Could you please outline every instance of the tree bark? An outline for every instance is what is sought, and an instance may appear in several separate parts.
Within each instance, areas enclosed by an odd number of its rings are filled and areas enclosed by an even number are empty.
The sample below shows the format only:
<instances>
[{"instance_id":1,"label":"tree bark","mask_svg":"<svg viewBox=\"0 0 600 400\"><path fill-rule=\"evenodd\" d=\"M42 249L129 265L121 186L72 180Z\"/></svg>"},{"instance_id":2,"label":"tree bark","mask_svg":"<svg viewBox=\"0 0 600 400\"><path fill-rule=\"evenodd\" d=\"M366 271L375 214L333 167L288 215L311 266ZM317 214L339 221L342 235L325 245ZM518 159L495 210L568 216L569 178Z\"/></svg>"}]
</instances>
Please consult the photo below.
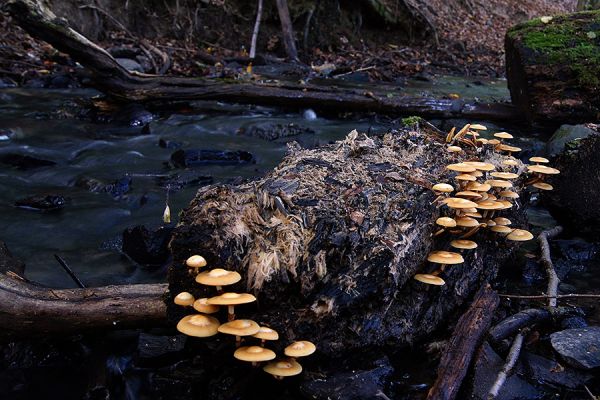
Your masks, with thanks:
<instances>
[{"instance_id":1,"label":"tree bark","mask_svg":"<svg viewBox=\"0 0 600 400\"><path fill-rule=\"evenodd\" d=\"M418 98L397 95L389 96L389 92L368 92L363 90L278 83L250 83L165 76L154 76L130 72L120 66L110 54L69 27L67 22L58 18L37 0L9 0L4 7L20 26L33 36L46 41L78 62L92 72L93 86L110 96L127 101L215 100L300 108L310 107L320 111L348 112L374 112L393 115L417 115L434 118L462 118L515 121L522 118L512 105L503 103L467 103L461 100Z\"/></svg>"}]
</instances>

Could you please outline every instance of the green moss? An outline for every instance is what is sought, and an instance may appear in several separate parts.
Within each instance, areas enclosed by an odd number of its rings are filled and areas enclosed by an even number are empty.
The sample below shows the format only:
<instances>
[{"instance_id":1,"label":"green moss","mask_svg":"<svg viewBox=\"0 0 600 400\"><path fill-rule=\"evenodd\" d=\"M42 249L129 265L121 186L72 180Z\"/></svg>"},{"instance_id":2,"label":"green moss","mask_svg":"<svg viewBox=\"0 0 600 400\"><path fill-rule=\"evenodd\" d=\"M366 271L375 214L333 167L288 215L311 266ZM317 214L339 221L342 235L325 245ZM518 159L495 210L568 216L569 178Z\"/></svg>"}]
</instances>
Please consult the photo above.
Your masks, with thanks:
<instances>
[{"instance_id":1,"label":"green moss","mask_svg":"<svg viewBox=\"0 0 600 400\"><path fill-rule=\"evenodd\" d=\"M422 121L424 120L421 117L417 116L408 116L410 117L403 118L401 121L402 125L405 126L412 126L416 125Z\"/></svg>"}]
</instances>

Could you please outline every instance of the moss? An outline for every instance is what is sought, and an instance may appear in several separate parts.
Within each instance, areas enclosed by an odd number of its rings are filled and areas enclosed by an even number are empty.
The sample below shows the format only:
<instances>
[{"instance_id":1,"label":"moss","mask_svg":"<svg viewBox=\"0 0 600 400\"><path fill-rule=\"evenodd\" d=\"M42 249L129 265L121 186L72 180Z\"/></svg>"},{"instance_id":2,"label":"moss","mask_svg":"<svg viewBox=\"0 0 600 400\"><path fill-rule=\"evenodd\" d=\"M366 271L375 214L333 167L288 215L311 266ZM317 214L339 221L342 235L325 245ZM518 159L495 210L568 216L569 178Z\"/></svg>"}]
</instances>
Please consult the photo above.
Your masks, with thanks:
<instances>
[{"instance_id":1,"label":"moss","mask_svg":"<svg viewBox=\"0 0 600 400\"><path fill-rule=\"evenodd\" d=\"M402 125L405 126L412 126L416 125L422 121L424 120L421 117L417 116L408 116L410 117L403 118L401 121Z\"/></svg>"}]
</instances>

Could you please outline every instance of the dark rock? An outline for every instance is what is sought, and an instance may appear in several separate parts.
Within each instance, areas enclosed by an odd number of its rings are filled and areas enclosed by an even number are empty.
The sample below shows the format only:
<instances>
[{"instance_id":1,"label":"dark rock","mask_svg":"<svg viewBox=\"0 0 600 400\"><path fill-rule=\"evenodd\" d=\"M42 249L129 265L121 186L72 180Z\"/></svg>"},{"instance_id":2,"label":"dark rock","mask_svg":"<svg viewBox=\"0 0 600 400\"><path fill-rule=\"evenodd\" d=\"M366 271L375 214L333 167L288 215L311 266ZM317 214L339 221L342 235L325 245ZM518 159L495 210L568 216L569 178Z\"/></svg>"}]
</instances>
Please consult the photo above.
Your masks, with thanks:
<instances>
[{"instance_id":1,"label":"dark rock","mask_svg":"<svg viewBox=\"0 0 600 400\"><path fill-rule=\"evenodd\" d=\"M171 156L171 161L174 166L181 168L214 164L228 165L232 164L251 163L255 162L254 156L250 153L242 150L234 151L208 150L182 150L175 151Z\"/></svg>"},{"instance_id":2,"label":"dark rock","mask_svg":"<svg viewBox=\"0 0 600 400\"><path fill-rule=\"evenodd\" d=\"M158 185L171 191L175 191L183 189L184 187L195 186L199 187L211 184L214 182L214 178L210 176L194 174L194 171L186 170L167 176L161 176L156 178Z\"/></svg>"},{"instance_id":3,"label":"dark rock","mask_svg":"<svg viewBox=\"0 0 600 400\"><path fill-rule=\"evenodd\" d=\"M128 104L119 108L118 113L114 117L114 121L132 126L143 126L149 123L154 119L154 115L139 104Z\"/></svg>"},{"instance_id":4,"label":"dark rock","mask_svg":"<svg viewBox=\"0 0 600 400\"><path fill-rule=\"evenodd\" d=\"M18 86L16 82L9 78L5 77L0 77L0 89L17 87Z\"/></svg>"},{"instance_id":5,"label":"dark rock","mask_svg":"<svg viewBox=\"0 0 600 400\"><path fill-rule=\"evenodd\" d=\"M145 72L143 67L136 61L128 58L116 58L116 60L121 66L130 71L133 71L143 73Z\"/></svg>"},{"instance_id":6,"label":"dark rock","mask_svg":"<svg viewBox=\"0 0 600 400\"><path fill-rule=\"evenodd\" d=\"M568 364L576 368L589 369L600 367L600 326L573 329L569 329L554 333L550 335L551 342L552 346Z\"/></svg>"},{"instance_id":7,"label":"dark rock","mask_svg":"<svg viewBox=\"0 0 600 400\"><path fill-rule=\"evenodd\" d=\"M183 143L160 138L158 143L159 147L166 149L176 149L181 147Z\"/></svg>"},{"instance_id":8,"label":"dark rock","mask_svg":"<svg viewBox=\"0 0 600 400\"><path fill-rule=\"evenodd\" d=\"M294 136L302 134L315 134L314 130L299 125L294 123L285 124L271 123L262 123L240 128L237 133L241 135L260 138L271 141L282 138Z\"/></svg>"},{"instance_id":9,"label":"dark rock","mask_svg":"<svg viewBox=\"0 0 600 400\"><path fill-rule=\"evenodd\" d=\"M0 241L0 273L5 273L11 271L17 274L23 276L25 268L25 264L20 260L14 257L4 242Z\"/></svg>"},{"instance_id":10,"label":"dark rock","mask_svg":"<svg viewBox=\"0 0 600 400\"><path fill-rule=\"evenodd\" d=\"M53 211L63 209L67 202L67 199L60 195L55 195L49 194L47 195L36 195L21 199L15 202L15 206L20 208L43 211Z\"/></svg>"},{"instance_id":11,"label":"dark rock","mask_svg":"<svg viewBox=\"0 0 600 400\"><path fill-rule=\"evenodd\" d=\"M116 58L127 59L133 59L137 57L140 53L139 49L128 46L113 46L107 50L112 56Z\"/></svg>"},{"instance_id":12,"label":"dark rock","mask_svg":"<svg viewBox=\"0 0 600 400\"><path fill-rule=\"evenodd\" d=\"M300 390L304 396L311 399L322 400L352 400L377 399L379 391L384 393L389 378L394 370L387 358L384 358L375 362L375 368L369 370L343 371L336 370L329 373L323 378L306 381L300 386Z\"/></svg>"},{"instance_id":13,"label":"dark rock","mask_svg":"<svg viewBox=\"0 0 600 400\"><path fill-rule=\"evenodd\" d=\"M593 265L598 262L600 254L600 244L590 243L580 239L560 240L552 240L552 249L553 261L557 274L561 280L566 279L570 273L580 273L585 271L589 265Z\"/></svg>"},{"instance_id":14,"label":"dark rock","mask_svg":"<svg viewBox=\"0 0 600 400\"><path fill-rule=\"evenodd\" d=\"M113 198L118 199L122 198L131 189L132 179L133 178L125 176L116 180L110 185L93 178L81 177L76 180L74 184L77 187L83 188L93 193L109 193Z\"/></svg>"},{"instance_id":15,"label":"dark rock","mask_svg":"<svg viewBox=\"0 0 600 400\"><path fill-rule=\"evenodd\" d=\"M59 89L72 88L76 88L80 86L78 82L72 74L66 73L59 73L51 76L49 78L46 85L47 88Z\"/></svg>"},{"instance_id":16,"label":"dark rock","mask_svg":"<svg viewBox=\"0 0 600 400\"><path fill-rule=\"evenodd\" d=\"M182 351L185 346L187 337L185 335L167 336L155 335L141 332L138 339L137 354L138 358L143 359L156 359Z\"/></svg>"},{"instance_id":17,"label":"dark rock","mask_svg":"<svg viewBox=\"0 0 600 400\"><path fill-rule=\"evenodd\" d=\"M545 152L548 156L553 157L557 156L565 150L565 147L569 148L576 147L576 141L583 139L596 133L594 130L585 125L571 125L565 124L558 129L547 142Z\"/></svg>"},{"instance_id":18,"label":"dark rock","mask_svg":"<svg viewBox=\"0 0 600 400\"><path fill-rule=\"evenodd\" d=\"M588 326L587 322L586 321L583 317L579 316L570 316L565 318L560 321L560 327L563 329L571 329L584 328ZM574 292L569 292L572 293Z\"/></svg>"},{"instance_id":19,"label":"dark rock","mask_svg":"<svg viewBox=\"0 0 600 400\"><path fill-rule=\"evenodd\" d=\"M126 229L123 233L123 238L122 251L139 264L152 266L163 265L168 259L170 255L168 245L173 229L169 227L161 227L154 229L149 229L142 225Z\"/></svg>"},{"instance_id":20,"label":"dark rock","mask_svg":"<svg viewBox=\"0 0 600 400\"><path fill-rule=\"evenodd\" d=\"M571 389L576 389L580 388L594 376L584 373L569 367L566 367L557 362L529 352L523 352L520 358L528 372L527 376L536 381L545 384L563 387Z\"/></svg>"},{"instance_id":21,"label":"dark rock","mask_svg":"<svg viewBox=\"0 0 600 400\"><path fill-rule=\"evenodd\" d=\"M19 154L13 153L9 153L0 155L0 163L6 164L23 170L39 168L49 166L53 166L57 164L53 161L42 159L28 155Z\"/></svg>"}]
</instances>

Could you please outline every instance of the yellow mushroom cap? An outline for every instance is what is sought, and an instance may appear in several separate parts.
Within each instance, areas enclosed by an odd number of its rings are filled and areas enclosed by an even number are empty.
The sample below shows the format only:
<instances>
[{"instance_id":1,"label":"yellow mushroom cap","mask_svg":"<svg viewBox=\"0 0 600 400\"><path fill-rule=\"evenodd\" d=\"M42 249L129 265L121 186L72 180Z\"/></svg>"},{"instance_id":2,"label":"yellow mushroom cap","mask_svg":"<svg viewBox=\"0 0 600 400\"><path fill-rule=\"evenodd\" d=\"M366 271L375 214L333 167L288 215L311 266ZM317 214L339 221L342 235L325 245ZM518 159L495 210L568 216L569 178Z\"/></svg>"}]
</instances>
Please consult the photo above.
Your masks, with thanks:
<instances>
[{"instance_id":1,"label":"yellow mushroom cap","mask_svg":"<svg viewBox=\"0 0 600 400\"><path fill-rule=\"evenodd\" d=\"M519 196L517 193L510 191L502 191L498 194L502 197L507 198L511 198L516 199L514 198L519 198Z\"/></svg>"},{"instance_id":2,"label":"yellow mushroom cap","mask_svg":"<svg viewBox=\"0 0 600 400\"><path fill-rule=\"evenodd\" d=\"M232 335L241 336L247 336L256 334L260 329L259 325L255 322L251 320L243 319L238 320L234 320L223 324L218 327L218 332Z\"/></svg>"},{"instance_id":3,"label":"yellow mushroom cap","mask_svg":"<svg viewBox=\"0 0 600 400\"><path fill-rule=\"evenodd\" d=\"M441 217L436 220L436 224L445 227L455 227L456 225L456 221L453 219L449 217Z\"/></svg>"},{"instance_id":4,"label":"yellow mushroom cap","mask_svg":"<svg viewBox=\"0 0 600 400\"><path fill-rule=\"evenodd\" d=\"M284 350L284 355L291 357L301 357L310 355L316 351L316 346L312 342L306 341L297 341L287 346Z\"/></svg>"},{"instance_id":5,"label":"yellow mushroom cap","mask_svg":"<svg viewBox=\"0 0 600 400\"><path fill-rule=\"evenodd\" d=\"M513 187L513 184L509 181L496 179L494 180L488 180L484 182L492 187L497 188L508 188Z\"/></svg>"},{"instance_id":6,"label":"yellow mushroom cap","mask_svg":"<svg viewBox=\"0 0 600 400\"><path fill-rule=\"evenodd\" d=\"M252 336L259 339L266 340L278 340L279 338L278 332L270 328L266 327L260 327L258 332Z\"/></svg>"},{"instance_id":7,"label":"yellow mushroom cap","mask_svg":"<svg viewBox=\"0 0 600 400\"><path fill-rule=\"evenodd\" d=\"M483 176L483 172L482 172L478 170L475 171L468 174L469 175L470 175L476 178Z\"/></svg>"},{"instance_id":8,"label":"yellow mushroom cap","mask_svg":"<svg viewBox=\"0 0 600 400\"><path fill-rule=\"evenodd\" d=\"M502 151L513 152L518 152L522 150L521 148L504 144L500 144L497 148Z\"/></svg>"},{"instance_id":9,"label":"yellow mushroom cap","mask_svg":"<svg viewBox=\"0 0 600 400\"><path fill-rule=\"evenodd\" d=\"M533 172L543 174L547 174L551 175L560 173L561 172L557 169L542 165L531 165L527 167L529 172Z\"/></svg>"},{"instance_id":10,"label":"yellow mushroom cap","mask_svg":"<svg viewBox=\"0 0 600 400\"><path fill-rule=\"evenodd\" d=\"M495 169L495 166L492 164L479 161L469 161L462 163L473 167L477 170L482 171L491 171Z\"/></svg>"},{"instance_id":11,"label":"yellow mushroom cap","mask_svg":"<svg viewBox=\"0 0 600 400\"><path fill-rule=\"evenodd\" d=\"M535 156L536 157L532 157L528 160L531 162L538 163L549 163L549 161L547 158Z\"/></svg>"},{"instance_id":12,"label":"yellow mushroom cap","mask_svg":"<svg viewBox=\"0 0 600 400\"><path fill-rule=\"evenodd\" d=\"M464 227L475 227L479 225L479 222L475 219L471 217L461 217L456 219L457 226Z\"/></svg>"},{"instance_id":13,"label":"yellow mushroom cap","mask_svg":"<svg viewBox=\"0 0 600 400\"><path fill-rule=\"evenodd\" d=\"M482 138L478 138L477 141L483 144L487 144L488 143L488 139Z\"/></svg>"},{"instance_id":14,"label":"yellow mushroom cap","mask_svg":"<svg viewBox=\"0 0 600 400\"><path fill-rule=\"evenodd\" d=\"M196 300L193 304L193 307L196 311L207 314L212 314L218 312L220 308L219 306L215 305L208 304L208 298L201 298Z\"/></svg>"},{"instance_id":15,"label":"yellow mushroom cap","mask_svg":"<svg viewBox=\"0 0 600 400\"><path fill-rule=\"evenodd\" d=\"M476 170L476 168L467 164L463 163L454 163L456 164L451 164L446 166L447 169L458 172L472 172Z\"/></svg>"},{"instance_id":16,"label":"yellow mushroom cap","mask_svg":"<svg viewBox=\"0 0 600 400\"><path fill-rule=\"evenodd\" d=\"M452 185L444 183L439 183L432 186L432 190L437 192L450 193L453 191L454 191L454 187Z\"/></svg>"},{"instance_id":17,"label":"yellow mushroom cap","mask_svg":"<svg viewBox=\"0 0 600 400\"><path fill-rule=\"evenodd\" d=\"M272 350L263 347L257 346L245 346L237 349L234 353L235 358L243 361L254 362L258 362L267 361L275 359L276 355Z\"/></svg>"},{"instance_id":18,"label":"yellow mushroom cap","mask_svg":"<svg viewBox=\"0 0 600 400\"><path fill-rule=\"evenodd\" d=\"M505 179L515 179L519 177L519 175L514 173L508 172L492 172L491 175L492 176L496 178Z\"/></svg>"},{"instance_id":19,"label":"yellow mushroom cap","mask_svg":"<svg viewBox=\"0 0 600 400\"><path fill-rule=\"evenodd\" d=\"M485 200L487 201L482 201L476 204L478 209L489 210L496 210L504 208L504 206L501 202L492 200Z\"/></svg>"},{"instance_id":20,"label":"yellow mushroom cap","mask_svg":"<svg viewBox=\"0 0 600 400\"><path fill-rule=\"evenodd\" d=\"M180 320L177 325L177 330L189 336L200 337L209 337L217 334L220 323L216 318L199 314L194 315L188 315Z\"/></svg>"},{"instance_id":21,"label":"yellow mushroom cap","mask_svg":"<svg viewBox=\"0 0 600 400\"><path fill-rule=\"evenodd\" d=\"M455 209L460 209L476 207L476 203L473 202L469 200L462 198L451 198L453 197L446 199L443 201L448 207Z\"/></svg>"},{"instance_id":22,"label":"yellow mushroom cap","mask_svg":"<svg viewBox=\"0 0 600 400\"><path fill-rule=\"evenodd\" d=\"M533 183L532 186L541 190L553 190L553 186L547 183L543 182L535 182L537 183Z\"/></svg>"},{"instance_id":23,"label":"yellow mushroom cap","mask_svg":"<svg viewBox=\"0 0 600 400\"><path fill-rule=\"evenodd\" d=\"M434 251L428 254L427 260L434 263L443 264L458 264L464 262L462 255L453 252L443 251Z\"/></svg>"},{"instance_id":24,"label":"yellow mushroom cap","mask_svg":"<svg viewBox=\"0 0 600 400\"><path fill-rule=\"evenodd\" d=\"M186 260L186 265L191 268L200 268L206 266L207 264L206 260L202 256L198 255L193 255Z\"/></svg>"},{"instance_id":25,"label":"yellow mushroom cap","mask_svg":"<svg viewBox=\"0 0 600 400\"><path fill-rule=\"evenodd\" d=\"M508 209L512 207L513 205L510 201L506 200L499 200L497 201L503 205L503 207L499 209Z\"/></svg>"},{"instance_id":26,"label":"yellow mushroom cap","mask_svg":"<svg viewBox=\"0 0 600 400\"><path fill-rule=\"evenodd\" d=\"M475 191L480 192L486 192L490 190L491 188L492 187L488 184L475 182L470 182L467 186L467 190Z\"/></svg>"},{"instance_id":27,"label":"yellow mushroom cap","mask_svg":"<svg viewBox=\"0 0 600 400\"><path fill-rule=\"evenodd\" d=\"M469 240L460 239L458 240L454 240L450 242L450 245L455 248L462 249L474 249L478 246L476 242Z\"/></svg>"},{"instance_id":28,"label":"yellow mushroom cap","mask_svg":"<svg viewBox=\"0 0 600 400\"><path fill-rule=\"evenodd\" d=\"M462 191L455 194L458 197L468 197L481 198L482 196L481 194L473 191Z\"/></svg>"},{"instance_id":29,"label":"yellow mushroom cap","mask_svg":"<svg viewBox=\"0 0 600 400\"><path fill-rule=\"evenodd\" d=\"M503 160L502 163L503 165L512 166L517 166L518 164L517 160L509 159L507 160Z\"/></svg>"},{"instance_id":30,"label":"yellow mushroom cap","mask_svg":"<svg viewBox=\"0 0 600 400\"><path fill-rule=\"evenodd\" d=\"M415 274L414 279L423 283L440 286L445 284L444 280L438 276L429 274Z\"/></svg>"},{"instance_id":31,"label":"yellow mushroom cap","mask_svg":"<svg viewBox=\"0 0 600 400\"><path fill-rule=\"evenodd\" d=\"M474 175L470 174L460 174L456 176L455 179L465 181L475 181L476 179L476 177Z\"/></svg>"},{"instance_id":32,"label":"yellow mushroom cap","mask_svg":"<svg viewBox=\"0 0 600 400\"><path fill-rule=\"evenodd\" d=\"M477 130L487 130L487 127L483 125L479 124L471 124L470 127L470 129Z\"/></svg>"},{"instance_id":33,"label":"yellow mushroom cap","mask_svg":"<svg viewBox=\"0 0 600 400\"><path fill-rule=\"evenodd\" d=\"M503 217L496 217L495 219L494 217L494 221L497 225L501 225L508 226L512 224L512 223L510 220L510 219Z\"/></svg>"},{"instance_id":34,"label":"yellow mushroom cap","mask_svg":"<svg viewBox=\"0 0 600 400\"><path fill-rule=\"evenodd\" d=\"M520 229L514 229L507 237L508 240L517 241L527 241L533 239L533 235L528 231Z\"/></svg>"},{"instance_id":35,"label":"yellow mushroom cap","mask_svg":"<svg viewBox=\"0 0 600 400\"><path fill-rule=\"evenodd\" d=\"M501 143L498 139L490 139L489 141L488 139L488 144L493 145L497 145Z\"/></svg>"},{"instance_id":36,"label":"yellow mushroom cap","mask_svg":"<svg viewBox=\"0 0 600 400\"><path fill-rule=\"evenodd\" d=\"M513 139L513 135L510 134L506 132L499 132L497 133L496 133L492 136L502 139Z\"/></svg>"},{"instance_id":37,"label":"yellow mushroom cap","mask_svg":"<svg viewBox=\"0 0 600 400\"><path fill-rule=\"evenodd\" d=\"M450 152L457 153L462 151L462 148L458 146L449 146L448 148L447 146L447 151Z\"/></svg>"},{"instance_id":38,"label":"yellow mushroom cap","mask_svg":"<svg viewBox=\"0 0 600 400\"><path fill-rule=\"evenodd\" d=\"M238 272L232 271L228 271L224 269L220 268L216 268L211 270L200 273L196 276L196 282L204 285L211 286L221 286L230 285L238 282L241 280L241 276Z\"/></svg>"},{"instance_id":39,"label":"yellow mushroom cap","mask_svg":"<svg viewBox=\"0 0 600 400\"><path fill-rule=\"evenodd\" d=\"M497 198L494 194L487 194L486 200L494 201L498 199Z\"/></svg>"},{"instance_id":40,"label":"yellow mushroom cap","mask_svg":"<svg viewBox=\"0 0 600 400\"><path fill-rule=\"evenodd\" d=\"M464 215L467 217L478 218L482 218L482 214L477 212L466 212Z\"/></svg>"},{"instance_id":41,"label":"yellow mushroom cap","mask_svg":"<svg viewBox=\"0 0 600 400\"><path fill-rule=\"evenodd\" d=\"M483 222L486 226L491 228L492 227L496 226L498 224L495 221L491 220L487 220Z\"/></svg>"},{"instance_id":42,"label":"yellow mushroom cap","mask_svg":"<svg viewBox=\"0 0 600 400\"><path fill-rule=\"evenodd\" d=\"M284 377L297 375L302 372L302 366L295 360L290 359L283 361L277 361L269 363L262 368L265 372L275 376Z\"/></svg>"},{"instance_id":43,"label":"yellow mushroom cap","mask_svg":"<svg viewBox=\"0 0 600 400\"><path fill-rule=\"evenodd\" d=\"M251 294L245 293L238 293L228 292L208 299L207 303L211 305L237 305L249 303L256 301L256 297Z\"/></svg>"},{"instance_id":44,"label":"yellow mushroom cap","mask_svg":"<svg viewBox=\"0 0 600 400\"><path fill-rule=\"evenodd\" d=\"M495 225L490 228L491 231L498 233L509 233L513 230L507 226L503 225Z\"/></svg>"},{"instance_id":45,"label":"yellow mushroom cap","mask_svg":"<svg viewBox=\"0 0 600 400\"><path fill-rule=\"evenodd\" d=\"M189 306L193 304L195 300L193 296L193 295L188 292L180 292L174 299L174 303L177 305L185 306Z\"/></svg>"}]
</instances>

